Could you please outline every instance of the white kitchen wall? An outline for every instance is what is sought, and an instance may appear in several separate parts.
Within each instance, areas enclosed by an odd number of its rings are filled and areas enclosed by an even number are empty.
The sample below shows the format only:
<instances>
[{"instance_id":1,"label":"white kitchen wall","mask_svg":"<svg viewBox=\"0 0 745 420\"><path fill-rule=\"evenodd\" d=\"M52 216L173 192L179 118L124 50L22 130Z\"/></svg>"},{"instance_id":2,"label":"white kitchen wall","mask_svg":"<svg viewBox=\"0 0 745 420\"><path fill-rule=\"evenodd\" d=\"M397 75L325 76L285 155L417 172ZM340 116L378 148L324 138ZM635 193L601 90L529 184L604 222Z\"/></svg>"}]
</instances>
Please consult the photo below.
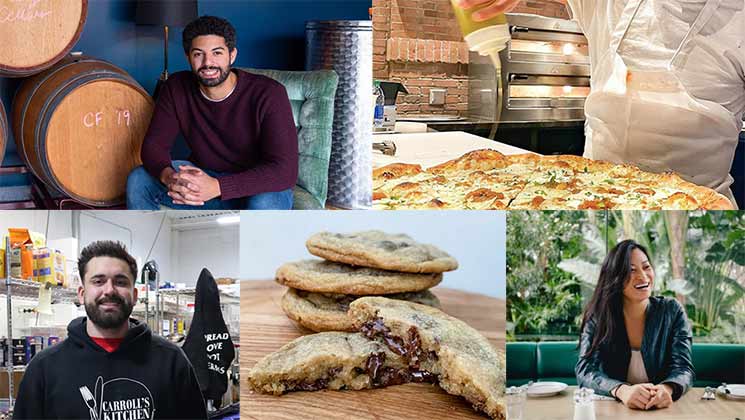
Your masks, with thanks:
<instances>
[{"instance_id":1,"label":"white kitchen wall","mask_svg":"<svg viewBox=\"0 0 745 420\"><path fill-rule=\"evenodd\" d=\"M239 247L240 233L238 225L216 226L209 228L177 231L173 231L172 236L173 249L172 254L173 267L171 271L175 275L168 280L178 283L185 283L187 287L195 287L200 271L206 267L215 278L224 277L239 277Z\"/></svg>"},{"instance_id":2,"label":"white kitchen wall","mask_svg":"<svg viewBox=\"0 0 745 420\"><path fill-rule=\"evenodd\" d=\"M149 258L157 261L162 279L172 278L175 274L171 260L171 237L170 218L165 217L165 212L114 211L83 211L80 216L81 231L80 244L81 249L90 243L99 240L115 240L120 241L126 245L131 255L138 259L139 270L146 261L148 253L152 246L152 252ZM163 225L158 236L158 231L162 222Z\"/></svg>"},{"instance_id":3,"label":"white kitchen wall","mask_svg":"<svg viewBox=\"0 0 745 420\"><path fill-rule=\"evenodd\" d=\"M3 235L7 233L8 228L27 228L33 231L45 234L48 226L49 231L47 237L54 238L70 237L72 234L72 211L21 210L13 211L7 210L0 212L0 231Z\"/></svg>"},{"instance_id":4,"label":"white kitchen wall","mask_svg":"<svg viewBox=\"0 0 745 420\"><path fill-rule=\"evenodd\" d=\"M434 244L454 256L459 261L459 269L445 274L441 286L474 292L496 297L505 298L505 213L498 211L349 211L297 212L241 212L241 279L260 280L273 279L277 267L286 262L303 259L314 258L305 247L305 241L312 234L322 231L344 233L375 229L393 233L406 233L421 242Z\"/></svg>"}]
</instances>

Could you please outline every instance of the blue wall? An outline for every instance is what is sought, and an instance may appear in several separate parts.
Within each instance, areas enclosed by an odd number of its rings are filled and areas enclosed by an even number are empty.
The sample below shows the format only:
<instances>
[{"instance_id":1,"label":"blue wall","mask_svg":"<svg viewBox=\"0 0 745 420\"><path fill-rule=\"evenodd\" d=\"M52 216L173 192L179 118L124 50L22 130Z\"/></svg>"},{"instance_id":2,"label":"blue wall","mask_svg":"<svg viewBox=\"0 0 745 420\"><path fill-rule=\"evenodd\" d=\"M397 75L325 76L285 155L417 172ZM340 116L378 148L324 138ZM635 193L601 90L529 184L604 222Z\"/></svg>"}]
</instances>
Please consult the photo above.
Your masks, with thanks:
<instances>
[{"instance_id":1,"label":"blue wall","mask_svg":"<svg viewBox=\"0 0 745 420\"><path fill-rule=\"evenodd\" d=\"M270 68L288 70L303 70L304 63L305 22L309 20L369 19L368 8L372 5L370 0L199 0L199 14L226 17L237 29L239 52L236 65L242 67ZM107 60L126 70L146 89L151 93L162 70L163 39L162 28L134 25L135 0L89 0L89 8L86 26L74 51L81 51L88 55ZM171 28L169 47L169 69L171 73L189 68L181 46L181 28ZM0 78L0 97L10 118L11 101L20 80ZM0 202L12 199L8 190L3 191L2 187L27 184L26 176L0 176ZM11 134L3 162L3 166L19 164Z\"/></svg>"}]
</instances>

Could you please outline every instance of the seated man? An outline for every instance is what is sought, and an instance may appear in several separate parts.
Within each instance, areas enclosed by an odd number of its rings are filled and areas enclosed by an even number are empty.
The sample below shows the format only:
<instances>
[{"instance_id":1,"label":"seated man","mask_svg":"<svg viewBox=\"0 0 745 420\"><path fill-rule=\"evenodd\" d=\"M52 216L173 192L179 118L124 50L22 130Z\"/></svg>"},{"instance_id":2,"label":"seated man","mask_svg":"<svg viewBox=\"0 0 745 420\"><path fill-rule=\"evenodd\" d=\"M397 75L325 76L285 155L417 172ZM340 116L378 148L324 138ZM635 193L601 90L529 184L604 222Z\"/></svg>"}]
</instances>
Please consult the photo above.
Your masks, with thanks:
<instances>
[{"instance_id":1,"label":"seated man","mask_svg":"<svg viewBox=\"0 0 745 420\"><path fill-rule=\"evenodd\" d=\"M217 17L203 16L187 25L183 33L183 45L192 70L174 73L161 89L150 126L142 147L143 166L134 169L127 180L127 206L131 209L156 210L162 206L183 209L292 209L292 189L298 177L298 154L297 133L288 96L283 86L272 79L231 68L237 56L235 29L228 21ZM192 151L189 161L171 161L171 150L180 132Z\"/></svg>"},{"instance_id":2,"label":"seated man","mask_svg":"<svg viewBox=\"0 0 745 420\"><path fill-rule=\"evenodd\" d=\"M27 367L19 388L13 415L13 419L199 419L207 419L207 410L194 369L181 348L161 337L153 334L147 324L129 317L138 299L135 281L138 272L136 261L121 243L109 241L99 241L90 244L81 251L78 263L81 285L78 289L78 299L85 309L87 316L74 319L68 325L68 337L59 343L45 349L33 357Z\"/></svg>"}]
</instances>

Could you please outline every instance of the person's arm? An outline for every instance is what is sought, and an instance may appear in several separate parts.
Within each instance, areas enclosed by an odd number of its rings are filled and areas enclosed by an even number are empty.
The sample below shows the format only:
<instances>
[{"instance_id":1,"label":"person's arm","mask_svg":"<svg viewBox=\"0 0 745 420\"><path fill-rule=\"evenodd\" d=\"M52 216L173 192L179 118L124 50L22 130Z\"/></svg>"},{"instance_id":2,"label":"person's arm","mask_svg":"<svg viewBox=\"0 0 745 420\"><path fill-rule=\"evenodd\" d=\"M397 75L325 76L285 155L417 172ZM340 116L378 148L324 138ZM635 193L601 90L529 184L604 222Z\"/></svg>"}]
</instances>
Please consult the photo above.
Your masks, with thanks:
<instances>
[{"instance_id":1,"label":"person's arm","mask_svg":"<svg viewBox=\"0 0 745 420\"><path fill-rule=\"evenodd\" d=\"M298 175L298 146L297 129L294 122L291 105L286 90L279 84L271 94L262 112L260 135L260 157L257 165L243 172L218 177L221 200L227 200L246 197L261 193L287 190L296 184Z\"/></svg>"},{"instance_id":2,"label":"person's arm","mask_svg":"<svg viewBox=\"0 0 745 420\"><path fill-rule=\"evenodd\" d=\"M509 12L516 8L522 0L506 0L494 2L494 0L455 0L457 5L458 6L464 9L469 9L473 7L493 2L494 3L478 11L472 15L473 19L477 21L481 21L489 19L497 15ZM567 5L567 0L554 0L553 3L559 3Z\"/></svg>"},{"instance_id":3,"label":"person's arm","mask_svg":"<svg viewBox=\"0 0 745 420\"><path fill-rule=\"evenodd\" d=\"M171 150L180 131L179 124L171 91L172 87L167 84L161 89L150 124L141 149L141 157L143 165L150 175L158 179L167 186L173 172L171 165Z\"/></svg>"},{"instance_id":4,"label":"person's arm","mask_svg":"<svg viewBox=\"0 0 745 420\"><path fill-rule=\"evenodd\" d=\"M38 419L45 418L45 410L44 406L46 394L44 390L44 381L37 368L38 364L32 361L27 367L19 386L17 397L15 401L13 416L13 420L30 419Z\"/></svg>"},{"instance_id":5,"label":"person's arm","mask_svg":"<svg viewBox=\"0 0 745 420\"><path fill-rule=\"evenodd\" d=\"M673 319L670 367L670 374L660 383L670 385L672 389L672 397L673 401L677 400L692 386L695 374L692 359L692 333L684 309L677 301L672 300L668 310L672 312Z\"/></svg>"},{"instance_id":6,"label":"person's arm","mask_svg":"<svg viewBox=\"0 0 745 420\"><path fill-rule=\"evenodd\" d=\"M619 380L609 377L603 370L598 349L588 355L595 332L595 322L591 319L585 326L580 339L580 356L575 369L579 387L587 387L593 389L598 395L612 396L631 409L645 409L653 395L651 383L631 385Z\"/></svg>"},{"instance_id":7,"label":"person's arm","mask_svg":"<svg viewBox=\"0 0 745 420\"><path fill-rule=\"evenodd\" d=\"M579 358L575 367L575 373L577 378L578 386L591 388L599 395L619 397L615 395L611 395L611 391L616 391L620 386L625 384L623 381L617 380L610 377L603 371L599 351L595 350L593 353L587 354L591 346L595 332L595 324L594 320L589 320L581 334L580 341Z\"/></svg>"}]
</instances>

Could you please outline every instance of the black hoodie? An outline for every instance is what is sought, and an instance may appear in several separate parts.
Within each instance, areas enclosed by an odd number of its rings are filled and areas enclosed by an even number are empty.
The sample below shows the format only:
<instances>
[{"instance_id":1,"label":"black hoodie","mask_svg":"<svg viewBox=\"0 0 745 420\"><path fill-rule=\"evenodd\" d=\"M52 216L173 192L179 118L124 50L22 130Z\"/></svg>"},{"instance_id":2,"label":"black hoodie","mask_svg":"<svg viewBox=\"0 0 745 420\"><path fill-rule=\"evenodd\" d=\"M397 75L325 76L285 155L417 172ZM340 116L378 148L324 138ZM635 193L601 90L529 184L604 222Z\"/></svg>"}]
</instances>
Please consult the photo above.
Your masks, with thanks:
<instances>
[{"instance_id":1,"label":"black hoodie","mask_svg":"<svg viewBox=\"0 0 745 420\"><path fill-rule=\"evenodd\" d=\"M227 388L227 375L235 355L234 345L223 317L220 305L219 289L211 273L205 267L201 272L196 286L195 313L183 346L184 351L194 367L204 396L208 400L213 400L216 408L220 407L221 399Z\"/></svg>"},{"instance_id":2,"label":"black hoodie","mask_svg":"<svg viewBox=\"0 0 745 420\"><path fill-rule=\"evenodd\" d=\"M110 354L92 341L86 330L86 317L80 317L68 324L68 338L60 343L42 351L31 360L21 381L13 419L81 419L104 420L171 419L207 419L206 409L193 368L180 348L160 337L154 336L146 324L130 318L130 329L119 347Z\"/></svg>"}]
</instances>

